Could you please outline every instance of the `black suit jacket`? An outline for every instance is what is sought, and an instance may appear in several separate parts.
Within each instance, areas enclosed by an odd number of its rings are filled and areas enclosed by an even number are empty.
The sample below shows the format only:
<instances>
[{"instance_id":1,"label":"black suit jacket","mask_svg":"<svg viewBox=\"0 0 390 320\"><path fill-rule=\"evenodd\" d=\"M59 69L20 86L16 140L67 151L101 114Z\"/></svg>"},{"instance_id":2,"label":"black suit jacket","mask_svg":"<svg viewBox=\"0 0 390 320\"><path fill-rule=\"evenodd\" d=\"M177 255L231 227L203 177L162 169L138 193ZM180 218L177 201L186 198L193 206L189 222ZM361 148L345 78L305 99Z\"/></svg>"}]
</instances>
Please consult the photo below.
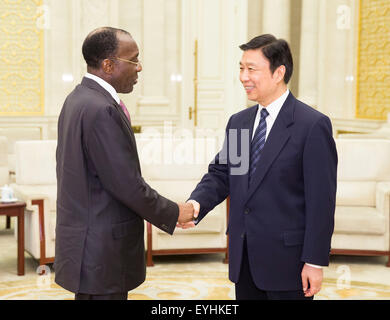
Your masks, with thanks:
<instances>
[{"instance_id":1,"label":"black suit jacket","mask_svg":"<svg viewBox=\"0 0 390 320\"><path fill-rule=\"evenodd\" d=\"M57 214L55 264L55 281L69 291L90 294L108 294L128 291L140 285L145 280L144 219L170 234L174 231L179 212L177 204L161 196L142 179L135 139L130 124L122 110L109 93L93 80L85 78L68 96L63 106L58 124L57 171Z\"/></svg>"},{"instance_id":2,"label":"black suit jacket","mask_svg":"<svg viewBox=\"0 0 390 320\"><path fill-rule=\"evenodd\" d=\"M242 149L242 141L250 145L257 106L251 107L232 116L227 126L227 137L224 150L216 156L208 171L189 198L200 202L201 211L199 217L199 221L216 205L230 195L230 211L228 228L229 238L229 277L235 283L239 278L244 238L247 238L248 255L253 278L258 288L271 291L298 290L302 289L301 273L304 262L325 266L329 263L330 244L334 226L337 168L337 153L329 118L301 102L290 93L281 109L269 134L250 186L248 186L248 174L239 175L231 174L238 165L232 157L235 152L232 137L228 134L236 128L238 135L238 150Z\"/></svg>"}]
</instances>

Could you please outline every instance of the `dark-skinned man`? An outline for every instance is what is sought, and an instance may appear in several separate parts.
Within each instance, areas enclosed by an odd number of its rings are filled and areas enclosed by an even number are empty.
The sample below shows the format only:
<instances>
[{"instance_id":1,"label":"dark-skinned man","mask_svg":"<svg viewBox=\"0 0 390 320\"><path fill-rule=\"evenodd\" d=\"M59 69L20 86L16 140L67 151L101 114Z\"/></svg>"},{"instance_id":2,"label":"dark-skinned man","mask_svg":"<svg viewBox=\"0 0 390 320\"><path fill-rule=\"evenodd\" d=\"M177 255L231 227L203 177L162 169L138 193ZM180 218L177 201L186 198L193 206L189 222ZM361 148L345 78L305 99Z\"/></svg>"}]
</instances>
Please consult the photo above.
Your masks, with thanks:
<instances>
[{"instance_id":1,"label":"dark-skinned man","mask_svg":"<svg viewBox=\"0 0 390 320\"><path fill-rule=\"evenodd\" d=\"M57 214L56 237L55 280L60 286L75 293L75 300L126 300L128 292L144 282L146 273L144 241L144 219L166 232L172 234L178 222L184 223L193 219L194 210L192 204L178 204L163 197L150 187L142 178L134 134L131 128L130 116L126 107L118 97L118 93L130 93L137 82L138 73L142 71L142 66L138 59L139 51L137 44L129 33L123 30L106 27L93 30L84 41L82 50L87 66L87 73L80 84L68 95L62 108L58 123L57 168Z\"/></svg>"}]
</instances>

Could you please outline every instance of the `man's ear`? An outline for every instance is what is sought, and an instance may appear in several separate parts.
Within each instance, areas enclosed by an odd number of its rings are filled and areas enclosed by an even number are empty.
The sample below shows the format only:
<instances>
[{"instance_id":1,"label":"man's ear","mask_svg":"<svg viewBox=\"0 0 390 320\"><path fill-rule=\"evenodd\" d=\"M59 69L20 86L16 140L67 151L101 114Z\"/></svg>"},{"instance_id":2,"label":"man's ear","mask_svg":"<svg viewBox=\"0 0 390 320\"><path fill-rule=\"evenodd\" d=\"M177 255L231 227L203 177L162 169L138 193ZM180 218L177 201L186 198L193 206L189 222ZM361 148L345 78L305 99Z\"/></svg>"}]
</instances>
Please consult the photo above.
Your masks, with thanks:
<instances>
[{"instance_id":1,"label":"man's ear","mask_svg":"<svg viewBox=\"0 0 390 320\"><path fill-rule=\"evenodd\" d=\"M103 71L107 74L112 74L114 70L114 64L112 60L108 59L104 59L101 64L102 68Z\"/></svg>"},{"instance_id":2,"label":"man's ear","mask_svg":"<svg viewBox=\"0 0 390 320\"><path fill-rule=\"evenodd\" d=\"M275 70L274 75L275 79L278 83L282 81L284 81L284 77L286 72L286 67L283 65L281 65Z\"/></svg>"}]
</instances>

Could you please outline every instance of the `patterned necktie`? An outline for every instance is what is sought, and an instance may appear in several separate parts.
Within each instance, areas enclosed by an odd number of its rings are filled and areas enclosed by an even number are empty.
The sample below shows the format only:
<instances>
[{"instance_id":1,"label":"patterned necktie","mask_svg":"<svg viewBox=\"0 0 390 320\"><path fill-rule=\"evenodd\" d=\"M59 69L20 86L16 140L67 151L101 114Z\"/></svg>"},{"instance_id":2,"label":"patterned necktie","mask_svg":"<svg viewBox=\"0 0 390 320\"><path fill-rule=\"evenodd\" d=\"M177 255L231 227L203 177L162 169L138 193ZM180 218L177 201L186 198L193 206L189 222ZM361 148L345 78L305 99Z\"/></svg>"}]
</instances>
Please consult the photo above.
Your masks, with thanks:
<instances>
[{"instance_id":1,"label":"patterned necktie","mask_svg":"<svg viewBox=\"0 0 390 320\"><path fill-rule=\"evenodd\" d=\"M121 99L120 101L120 105L121 107L128 119L130 122L130 116L128 111L125 105Z\"/></svg>"},{"instance_id":2,"label":"patterned necktie","mask_svg":"<svg viewBox=\"0 0 390 320\"><path fill-rule=\"evenodd\" d=\"M261 155L261 152L265 144L266 132L267 131L266 118L269 114L267 110L264 108L262 108L261 113L260 111L261 116L259 124L257 128L254 136L251 143L250 158L249 176L248 181L250 185L251 182L251 178L252 178Z\"/></svg>"}]
</instances>

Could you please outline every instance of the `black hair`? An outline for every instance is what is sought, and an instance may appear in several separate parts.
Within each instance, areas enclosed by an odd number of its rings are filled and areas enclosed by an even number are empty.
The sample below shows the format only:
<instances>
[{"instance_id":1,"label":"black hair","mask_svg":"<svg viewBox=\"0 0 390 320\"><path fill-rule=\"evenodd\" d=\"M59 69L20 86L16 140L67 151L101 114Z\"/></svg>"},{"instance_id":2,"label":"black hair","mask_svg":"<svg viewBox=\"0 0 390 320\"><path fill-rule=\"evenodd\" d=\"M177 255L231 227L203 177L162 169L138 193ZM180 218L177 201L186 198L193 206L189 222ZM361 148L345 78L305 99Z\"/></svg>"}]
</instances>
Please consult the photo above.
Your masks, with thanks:
<instances>
[{"instance_id":1,"label":"black hair","mask_svg":"<svg viewBox=\"0 0 390 320\"><path fill-rule=\"evenodd\" d=\"M82 50L83 55L86 62L88 66L94 69L98 69L102 61L107 58L112 57L116 55L118 49L119 43L117 35L120 32L130 35L127 31L110 27L103 27L94 30L87 36L83 43Z\"/></svg>"},{"instance_id":2,"label":"black hair","mask_svg":"<svg viewBox=\"0 0 390 320\"><path fill-rule=\"evenodd\" d=\"M288 43L283 39L278 39L274 36L270 34L266 34L255 37L247 43L239 46L241 50L245 51L250 50L260 49L265 57L270 63L270 71L273 73L279 66L284 65L286 69L284 80L286 85L289 81L293 72L293 60L290 48Z\"/></svg>"}]
</instances>

